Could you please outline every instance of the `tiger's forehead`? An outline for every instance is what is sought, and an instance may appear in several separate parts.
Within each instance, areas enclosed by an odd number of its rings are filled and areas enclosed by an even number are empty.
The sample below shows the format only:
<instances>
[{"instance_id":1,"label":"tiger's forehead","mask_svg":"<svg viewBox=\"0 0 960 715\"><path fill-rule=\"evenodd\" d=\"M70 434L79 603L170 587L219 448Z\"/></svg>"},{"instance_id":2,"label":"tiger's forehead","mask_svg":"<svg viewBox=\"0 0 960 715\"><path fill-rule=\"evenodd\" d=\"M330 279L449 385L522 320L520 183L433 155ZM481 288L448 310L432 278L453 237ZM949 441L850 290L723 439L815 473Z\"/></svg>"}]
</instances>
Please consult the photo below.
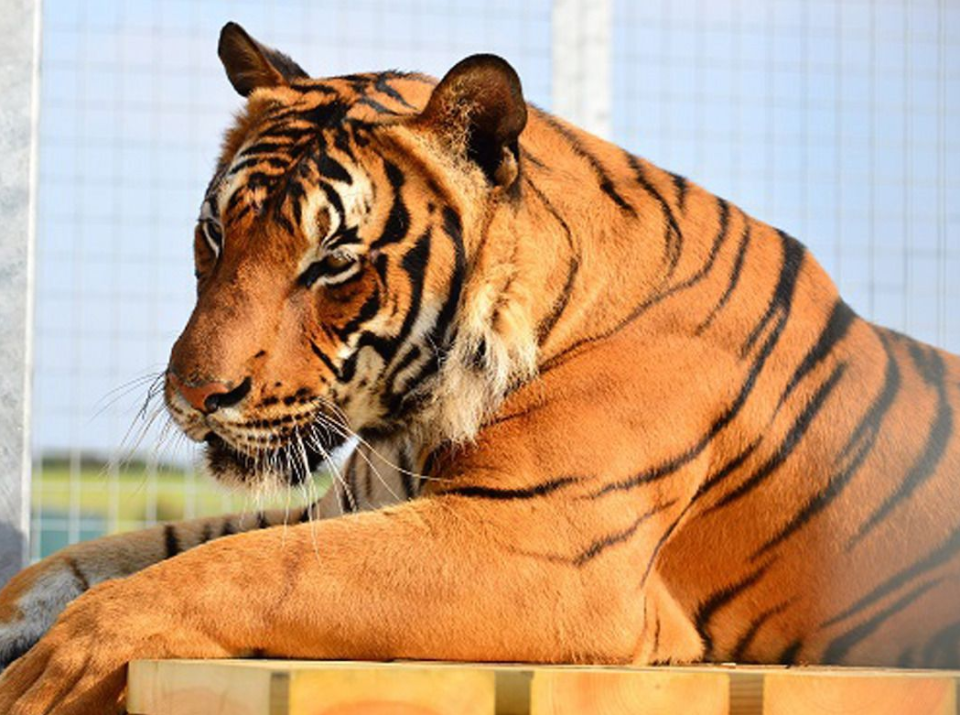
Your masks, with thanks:
<instances>
[{"instance_id":1,"label":"tiger's forehead","mask_svg":"<svg viewBox=\"0 0 960 715\"><path fill-rule=\"evenodd\" d=\"M237 123L246 130L238 145L234 140L235 150L221 164L208 189L201 214L210 213L228 220L237 220L250 213L262 215L270 211L271 217L292 232L297 228L314 245L335 234L357 226L363 215L371 210L375 191L368 173L363 167L356 134L369 132L369 124L346 120L348 108L339 94L311 90L286 103L259 100L251 103L250 112L258 115L254 123L244 116Z\"/></svg>"}]
</instances>

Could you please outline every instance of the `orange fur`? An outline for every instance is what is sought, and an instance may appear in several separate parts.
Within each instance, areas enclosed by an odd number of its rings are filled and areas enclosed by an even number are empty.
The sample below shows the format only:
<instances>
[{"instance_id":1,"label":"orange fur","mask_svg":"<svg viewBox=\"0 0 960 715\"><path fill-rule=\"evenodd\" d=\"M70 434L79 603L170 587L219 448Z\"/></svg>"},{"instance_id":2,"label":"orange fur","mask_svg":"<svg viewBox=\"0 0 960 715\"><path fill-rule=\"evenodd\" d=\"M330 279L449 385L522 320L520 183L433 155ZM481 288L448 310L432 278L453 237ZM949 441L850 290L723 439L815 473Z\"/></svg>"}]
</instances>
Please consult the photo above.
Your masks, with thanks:
<instances>
[{"instance_id":1,"label":"orange fur","mask_svg":"<svg viewBox=\"0 0 960 715\"><path fill-rule=\"evenodd\" d=\"M301 520L388 503L393 489L420 497L380 510L230 536L189 550L83 595L40 643L0 679L0 710L21 713L50 702L54 688L74 693L57 714L117 701L117 668L131 657L203 657L254 652L286 657L648 663L726 660L957 667L960 630L957 607L960 538L952 498L960 485L960 442L955 425L960 359L863 321L841 302L831 280L800 244L700 188L533 108L515 146L512 77L498 62L477 57L450 82L394 73L319 80L290 77L253 90L249 111L228 136L208 201L217 205L224 243L213 257L203 226L197 233L198 305L171 355L170 371L192 386L217 381L240 391L221 409L195 410L167 383L167 404L189 436L213 436L213 473L250 484L303 479L300 465L325 449L308 442L317 423L365 437L332 494ZM46 666L76 679L27 693ZM334 185L346 209L317 211L323 184ZM319 245L356 231L348 259ZM430 333L455 295L451 329ZM443 111L420 113L434 92L444 92ZM195 525L176 550L208 541ZM244 151L274 143L245 168ZM357 271L338 284L340 262ZM313 124L334 109L329 125Z\"/></svg>"}]
</instances>

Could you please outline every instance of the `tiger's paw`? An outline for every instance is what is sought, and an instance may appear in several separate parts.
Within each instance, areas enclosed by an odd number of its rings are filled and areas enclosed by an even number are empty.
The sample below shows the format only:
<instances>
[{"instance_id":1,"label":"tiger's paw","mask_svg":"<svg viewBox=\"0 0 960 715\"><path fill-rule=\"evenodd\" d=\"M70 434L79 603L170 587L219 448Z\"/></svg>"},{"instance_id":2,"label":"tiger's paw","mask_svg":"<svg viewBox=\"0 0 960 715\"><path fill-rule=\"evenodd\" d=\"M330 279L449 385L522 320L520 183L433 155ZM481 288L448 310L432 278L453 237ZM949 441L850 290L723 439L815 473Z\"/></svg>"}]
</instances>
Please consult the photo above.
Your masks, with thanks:
<instances>
[{"instance_id":1,"label":"tiger's paw","mask_svg":"<svg viewBox=\"0 0 960 715\"><path fill-rule=\"evenodd\" d=\"M129 578L109 581L96 586L68 606L56 623L38 643L0 675L0 713L11 715L32 715L37 712L52 715L122 714L127 662L139 658L224 658L235 654L214 640L203 629L193 628L184 616L183 608L176 607L178 596L137 575Z\"/></svg>"},{"instance_id":2,"label":"tiger's paw","mask_svg":"<svg viewBox=\"0 0 960 715\"><path fill-rule=\"evenodd\" d=\"M0 592L0 672L30 649L50 628L67 605L90 587L78 571L74 562L67 556L56 554L18 573Z\"/></svg>"}]
</instances>

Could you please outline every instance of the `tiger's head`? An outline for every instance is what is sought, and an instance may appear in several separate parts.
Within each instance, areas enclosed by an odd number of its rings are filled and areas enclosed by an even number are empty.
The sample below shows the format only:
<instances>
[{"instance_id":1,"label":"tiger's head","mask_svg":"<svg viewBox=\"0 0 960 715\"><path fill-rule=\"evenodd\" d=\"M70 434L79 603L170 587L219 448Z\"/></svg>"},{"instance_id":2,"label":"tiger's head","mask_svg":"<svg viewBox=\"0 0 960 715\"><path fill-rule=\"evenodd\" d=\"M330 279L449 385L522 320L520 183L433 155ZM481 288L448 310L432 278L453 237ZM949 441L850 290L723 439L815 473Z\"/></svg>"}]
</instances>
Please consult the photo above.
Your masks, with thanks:
<instances>
[{"instance_id":1,"label":"tiger's head","mask_svg":"<svg viewBox=\"0 0 960 715\"><path fill-rule=\"evenodd\" d=\"M481 54L460 62L438 83L428 77L389 72L313 80L291 59L258 43L232 22L222 30L218 51L231 84L248 102L227 134L217 168L203 199L194 238L197 301L189 321L171 351L164 394L171 416L191 439L206 442L207 467L220 480L249 485L302 482L330 451L347 441L351 434L417 433L427 441L469 439L485 412L519 375L533 370L535 346L521 318L505 321L496 297L509 276L478 270L484 237L494 223L509 222L520 172L519 138L528 114L516 73L503 59Z\"/></svg>"}]
</instances>

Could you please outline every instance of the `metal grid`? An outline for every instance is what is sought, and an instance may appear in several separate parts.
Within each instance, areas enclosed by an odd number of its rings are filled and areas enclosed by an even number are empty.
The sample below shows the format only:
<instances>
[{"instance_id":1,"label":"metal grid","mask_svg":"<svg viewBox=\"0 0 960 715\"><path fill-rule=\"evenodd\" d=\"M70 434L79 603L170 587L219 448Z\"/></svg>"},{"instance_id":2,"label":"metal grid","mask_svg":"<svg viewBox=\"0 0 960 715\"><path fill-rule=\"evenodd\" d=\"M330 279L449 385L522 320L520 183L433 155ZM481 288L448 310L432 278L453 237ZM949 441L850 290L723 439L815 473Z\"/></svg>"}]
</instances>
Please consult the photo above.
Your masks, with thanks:
<instances>
[{"instance_id":1,"label":"metal grid","mask_svg":"<svg viewBox=\"0 0 960 715\"><path fill-rule=\"evenodd\" d=\"M663 0L643 3L616 0L614 15L614 139L659 164L685 174L759 218L800 237L838 283L845 298L865 317L960 353L960 214L957 210L960 167L960 6L940 0L779 0L757 4L743 0Z\"/></svg>"},{"instance_id":2,"label":"metal grid","mask_svg":"<svg viewBox=\"0 0 960 715\"><path fill-rule=\"evenodd\" d=\"M231 110L239 106L215 57L216 36L223 22L236 19L263 41L281 48L317 75L395 67L441 74L460 57L476 51L497 51L518 66L528 97L545 108L565 95L609 97L613 139L668 168L682 172L760 217L801 237L836 279L860 313L960 352L960 237L956 199L960 173L960 45L960 11L941 0L774 0L761 4L738 0L610 0L610 32L574 32L574 44L610 37L610 47L574 47L582 58L609 57L610 88L590 86L599 73L567 67L564 82L551 82L558 40L551 27L553 5L565 7L572 31L591 0L483 1L432 0L331 2L116 1L45 0L43 37L35 339L33 558L64 544L101 533L238 506L229 498L210 494L191 466L190 450L171 444L156 454L157 430L147 431L135 467L85 470L85 462L114 456L147 386L130 380L163 367L170 346L188 315L193 295L190 236L197 206ZM170 503L171 483L181 496Z\"/></svg>"}]
</instances>

